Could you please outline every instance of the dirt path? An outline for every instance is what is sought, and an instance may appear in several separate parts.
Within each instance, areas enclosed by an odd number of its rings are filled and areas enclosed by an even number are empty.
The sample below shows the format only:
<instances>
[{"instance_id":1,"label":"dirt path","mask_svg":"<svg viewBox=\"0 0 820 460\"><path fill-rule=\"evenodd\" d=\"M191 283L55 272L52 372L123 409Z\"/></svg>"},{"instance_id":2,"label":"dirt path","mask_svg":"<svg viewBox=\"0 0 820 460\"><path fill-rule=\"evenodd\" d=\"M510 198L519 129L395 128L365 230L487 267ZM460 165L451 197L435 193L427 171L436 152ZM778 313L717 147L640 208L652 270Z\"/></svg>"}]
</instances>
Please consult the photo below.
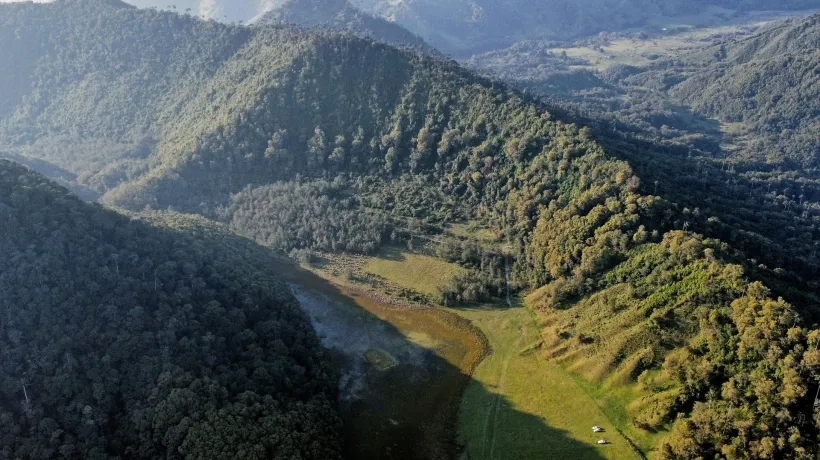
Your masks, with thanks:
<instances>
[{"instance_id":1,"label":"dirt path","mask_svg":"<svg viewBox=\"0 0 820 460\"><path fill-rule=\"evenodd\" d=\"M515 356L515 352L526 335L526 329L522 327L518 338L511 346L503 364L503 369L496 388L497 392L494 397L493 403L486 417L484 427L482 453L486 450L487 431L491 420L493 428L490 446L489 460L493 460L498 428L498 412L501 401L503 397L503 388L510 362Z\"/></svg>"}]
</instances>

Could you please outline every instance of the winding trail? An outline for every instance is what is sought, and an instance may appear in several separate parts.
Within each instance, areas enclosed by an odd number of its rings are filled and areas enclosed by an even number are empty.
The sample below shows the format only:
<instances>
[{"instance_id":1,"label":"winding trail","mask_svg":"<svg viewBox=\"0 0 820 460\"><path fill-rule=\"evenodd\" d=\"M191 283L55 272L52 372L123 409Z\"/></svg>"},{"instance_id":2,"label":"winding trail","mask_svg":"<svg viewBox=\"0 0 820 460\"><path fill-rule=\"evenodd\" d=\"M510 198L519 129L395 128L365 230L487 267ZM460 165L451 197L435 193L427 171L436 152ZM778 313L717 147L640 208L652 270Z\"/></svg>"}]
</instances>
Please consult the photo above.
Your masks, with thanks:
<instances>
[{"instance_id":1,"label":"winding trail","mask_svg":"<svg viewBox=\"0 0 820 460\"><path fill-rule=\"evenodd\" d=\"M484 457L490 460L494 459L494 453L496 442L498 427L498 412L503 394L504 383L506 379L507 372L511 361L515 356L515 352L526 335L525 327L522 327L518 338L509 349L504 361L501 374L496 389L497 389L492 406L488 412L484 422L482 453L486 450L487 431L490 424L490 420L492 419L493 430L490 445L489 457Z\"/></svg>"}]
</instances>

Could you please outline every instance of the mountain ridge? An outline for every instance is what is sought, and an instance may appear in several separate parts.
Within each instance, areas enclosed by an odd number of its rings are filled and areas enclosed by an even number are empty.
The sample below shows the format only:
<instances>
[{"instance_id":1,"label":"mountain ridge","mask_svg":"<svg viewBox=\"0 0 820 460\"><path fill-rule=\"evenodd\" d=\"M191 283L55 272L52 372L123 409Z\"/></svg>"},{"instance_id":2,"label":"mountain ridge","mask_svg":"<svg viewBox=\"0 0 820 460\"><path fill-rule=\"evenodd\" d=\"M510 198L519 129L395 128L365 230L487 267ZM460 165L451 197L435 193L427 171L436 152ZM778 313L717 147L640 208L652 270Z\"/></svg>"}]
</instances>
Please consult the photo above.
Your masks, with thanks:
<instances>
[{"instance_id":1,"label":"mountain ridge","mask_svg":"<svg viewBox=\"0 0 820 460\"><path fill-rule=\"evenodd\" d=\"M365 13L355 7L347 0L289 0L277 5L271 5L271 9L254 20L255 24L274 23L287 23L305 27L325 27L330 29L351 31L357 34L399 47L414 47L429 53L436 52L424 40L399 25L376 16Z\"/></svg>"}]
</instances>

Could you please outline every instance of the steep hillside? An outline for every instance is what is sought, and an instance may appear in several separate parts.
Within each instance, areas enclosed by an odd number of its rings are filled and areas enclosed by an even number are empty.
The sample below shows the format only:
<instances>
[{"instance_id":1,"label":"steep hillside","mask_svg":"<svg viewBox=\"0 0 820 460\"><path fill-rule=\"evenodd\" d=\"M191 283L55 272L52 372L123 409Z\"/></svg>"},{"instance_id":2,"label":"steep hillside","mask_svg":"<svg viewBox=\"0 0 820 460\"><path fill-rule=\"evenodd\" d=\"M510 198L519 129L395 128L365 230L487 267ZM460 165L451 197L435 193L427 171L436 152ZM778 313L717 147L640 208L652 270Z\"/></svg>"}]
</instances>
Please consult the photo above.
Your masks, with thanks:
<instances>
[{"instance_id":1,"label":"steep hillside","mask_svg":"<svg viewBox=\"0 0 820 460\"><path fill-rule=\"evenodd\" d=\"M816 71L817 15L764 26L739 26L660 37L605 36L571 45L536 43L488 55L473 61L514 80L516 85L541 95L564 108L565 116L593 126L608 152L628 161L642 179L670 200L689 210L680 224L734 243L751 257L766 261L774 253L792 253L774 265L808 262L802 271L807 280L816 264L816 234L820 194L817 171L818 151L816 93L818 86ZM615 60L598 71L591 59ZM752 231L741 236L732 229L739 226ZM636 66L617 63L636 61Z\"/></svg>"},{"instance_id":2,"label":"steep hillside","mask_svg":"<svg viewBox=\"0 0 820 460\"><path fill-rule=\"evenodd\" d=\"M96 189L102 190L143 169L147 155L161 126L174 119L183 107L251 35L247 30L228 28L213 22L205 22L168 13L141 11L117 1L61 0L49 5L23 4L2 5L1 24L4 61L16 63L0 70L0 130L3 134L0 144L25 145L29 155L48 161L82 177L79 181L94 183ZM99 40L99 34L110 35L109 41ZM149 45L143 38L144 34L154 37Z\"/></svg>"},{"instance_id":3,"label":"steep hillside","mask_svg":"<svg viewBox=\"0 0 820 460\"><path fill-rule=\"evenodd\" d=\"M818 353L809 349L818 334L805 327L817 317L817 216L766 200L765 192L746 182L723 189L728 173L712 163L701 167L677 150L664 151L561 121L561 113L500 85L475 76L454 63L350 36L273 27L245 28L80 0L44 5L3 6L0 33L20 68L0 70L6 84L0 90L6 103L0 140L15 152L79 170L105 192L104 201L136 210L168 207L201 213L277 250L310 261L312 251L371 253L388 244L424 241L436 254L465 268L439 299L453 305L490 300L509 288L530 293L529 304L545 321L544 339L536 348L577 369L590 381L644 386L650 399L622 402L626 423L643 432L672 429L665 446L656 446L665 458L740 457L748 450L756 458L808 458L816 453L817 427L809 389L818 378ZM495 235L490 242L446 233L454 223L480 223ZM116 41L124 29L129 40L116 48L99 45ZM110 149L87 149L91 140ZM27 40L15 39L18 29L28 32Z\"/></svg>"},{"instance_id":4,"label":"steep hillside","mask_svg":"<svg viewBox=\"0 0 820 460\"><path fill-rule=\"evenodd\" d=\"M399 47L415 47L428 52L434 51L421 38L399 25L381 18L365 13L351 5L348 0L289 0L275 6L271 5L272 9L256 19L256 23L291 24L307 27L317 26L340 30L347 30L386 43Z\"/></svg>"},{"instance_id":5,"label":"steep hillside","mask_svg":"<svg viewBox=\"0 0 820 460\"><path fill-rule=\"evenodd\" d=\"M285 285L267 273L264 251L203 223L174 216L155 216L158 227L83 202L31 171L7 161L0 161L0 299L0 349L2 353L0 455L5 458L232 458L338 458L341 450L338 416L334 407L335 387L334 372L307 319Z\"/></svg>"},{"instance_id":6,"label":"steep hillside","mask_svg":"<svg viewBox=\"0 0 820 460\"><path fill-rule=\"evenodd\" d=\"M749 132L759 133L765 146L759 149L771 149L765 153L770 161L781 159L807 167L820 168L820 106L820 14L804 20L780 24L751 38L733 43L722 43L681 59L687 67L673 70L689 78L671 88L671 96L689 105L695 110L729 123L743 123ZM777 149L783 157L778 158Z\"/></svg>"}]
</instances>

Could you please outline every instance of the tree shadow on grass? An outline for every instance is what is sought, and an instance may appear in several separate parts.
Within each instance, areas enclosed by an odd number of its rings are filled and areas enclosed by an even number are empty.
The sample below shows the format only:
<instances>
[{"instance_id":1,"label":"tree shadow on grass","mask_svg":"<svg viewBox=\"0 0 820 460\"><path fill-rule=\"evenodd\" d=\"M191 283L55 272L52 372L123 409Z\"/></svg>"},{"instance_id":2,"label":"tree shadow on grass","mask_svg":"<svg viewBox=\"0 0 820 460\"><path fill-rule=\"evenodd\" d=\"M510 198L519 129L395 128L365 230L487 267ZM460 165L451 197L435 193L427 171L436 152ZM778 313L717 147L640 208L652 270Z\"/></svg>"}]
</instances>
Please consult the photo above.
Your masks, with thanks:
<instances>
[{"instance_id":1,"label":"tree shadow on grass","mask_svg":"<svg viewBox=\"0 0 820 460\"><path fill-rule=\"evenodd\" d=\"M467 449L458 443L458 423L463 391L473 382L470 375L479 361L491 351L482 333L461 317L439 309L409 309L380 304L361 294L329 283L312 273L291 266L278 269L290 281L292 290L310 317L321 340L334 354L341 373L339 396L345 426L346 458L397 460L568 458L577 459L605 459L597 446L577 441L563 431L546 425L540 418L516 410L509 401L481 385L473 385L472 390L482 392L470 400L489 402L486 408L486 435L481 436L480 446L472 445ZM363 357L368 350L377 350L389 354L399 365L381 371ZM507 430L511 423L520 429Z\"/></svg>"},{"instance_id":2,"label":"tree shadow on grass","mask_svg":"<svg viewBox=\"0 0 820 460\"><path fill-rule=\"evenodd\" d=\"M580 442L572 437L567 431L546 425L539 417L517 410L511 405L509 400L499 395L491 395L489 407L486 407L487 421L486 426L480 428L486 431L486 435L479 438L466 447L466 454L461 458L470 460L511 459L601 459L608 458L602 453L612 445L594 446L596 439L608 439L608 433L590 433L589 443ZM471 398L471 400L485 401L481 396ZM591 427L595 421L590 421ZM486 388L481 389L486 392Z\"/></svg>"},{"instance_id":3,"label":"tree shadow on grass","mask_svg":"<svg viewBox=\"0 0 820 460\"><path fill-rule=\"evenodd\" d=\"M403 251L406 249L398 246L387 246L377 254L378 258L390 261L399 262L403 262L407 259Z\"/></svg>"}]
</instances>

